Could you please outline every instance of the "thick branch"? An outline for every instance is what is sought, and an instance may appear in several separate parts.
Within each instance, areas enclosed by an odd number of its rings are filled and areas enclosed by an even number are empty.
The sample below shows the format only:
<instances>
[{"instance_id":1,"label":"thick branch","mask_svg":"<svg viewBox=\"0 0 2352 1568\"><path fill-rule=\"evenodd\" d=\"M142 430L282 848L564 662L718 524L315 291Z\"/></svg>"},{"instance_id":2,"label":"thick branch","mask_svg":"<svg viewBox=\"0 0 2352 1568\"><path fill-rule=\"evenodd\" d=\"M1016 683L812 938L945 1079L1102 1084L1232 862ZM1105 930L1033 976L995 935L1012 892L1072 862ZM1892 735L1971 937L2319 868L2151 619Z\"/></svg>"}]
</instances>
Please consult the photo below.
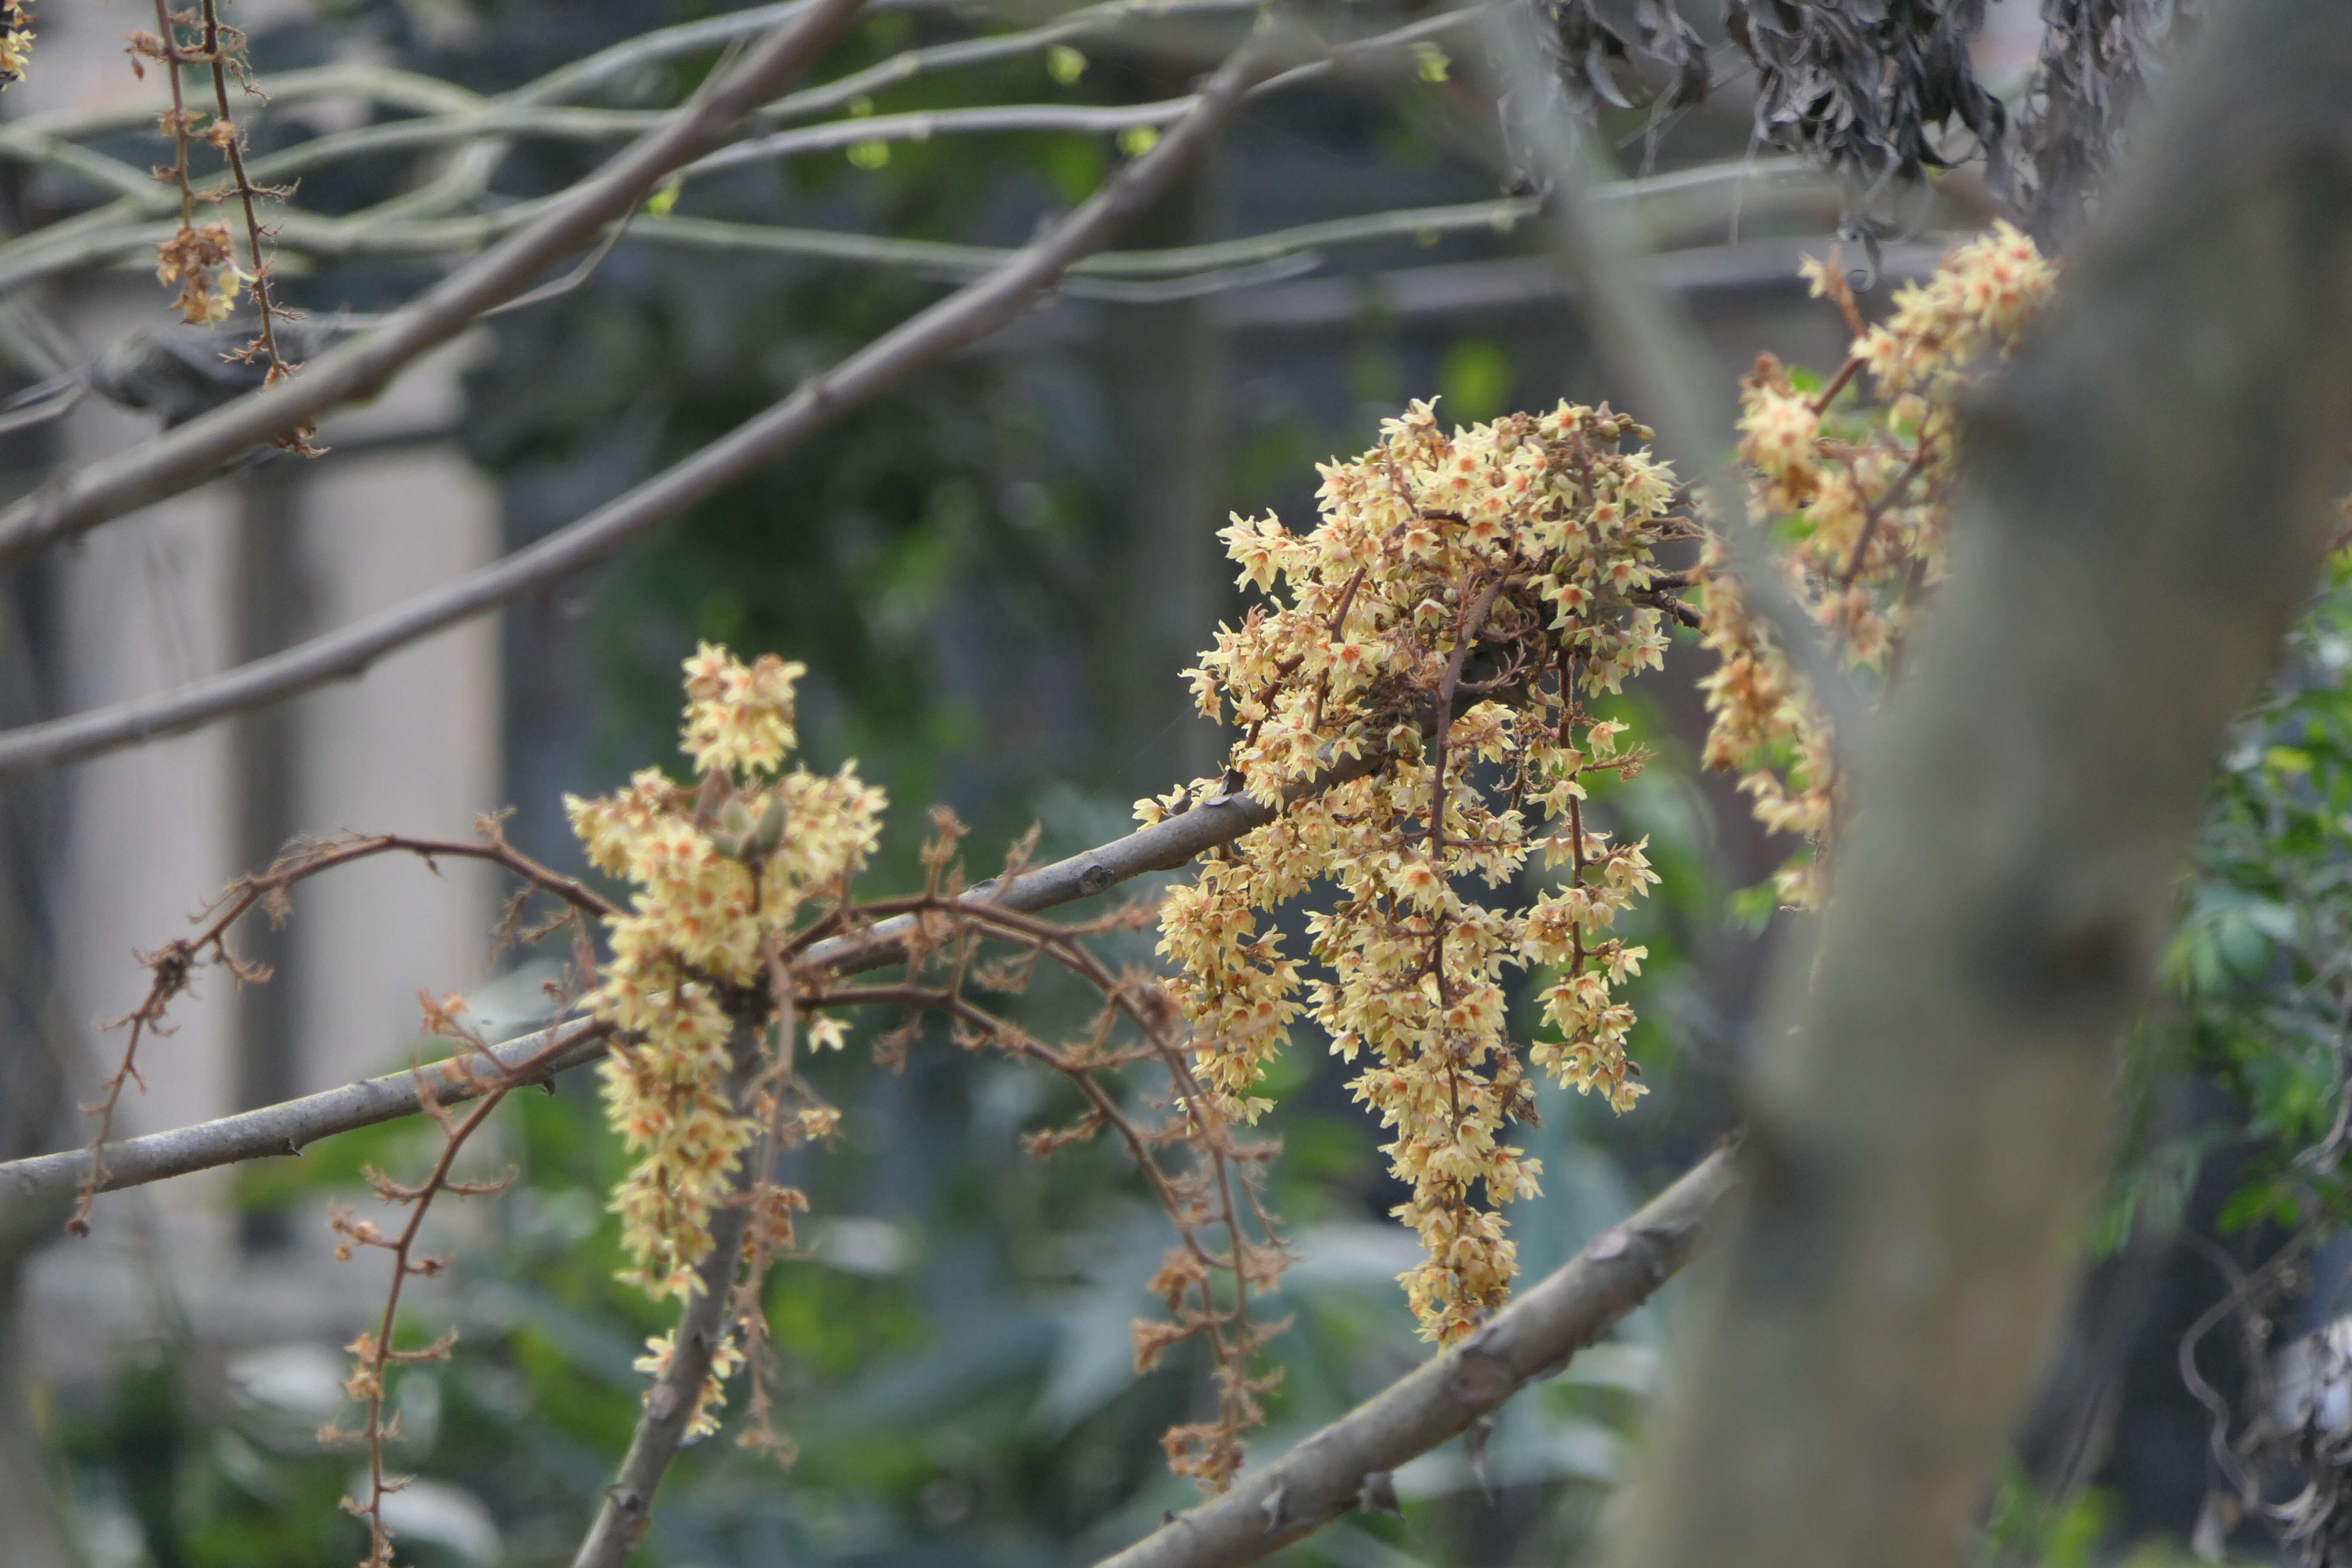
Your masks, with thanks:
<instances>
[{"instance_id":1,"label":"thick branch","mask_svg":"<svg viewBox=\"0 0 2352 1568\"><path fill-rule=\"evenodd\" d=\"M1626 1221L1605 1231L1552 1275L1521 1290L1484 1327L1267 1465L1244 1472L1231 1490L1176 1517L1146 1539L1106 1560L1098 1568L1234 1568L1269 1555L1360 1505L1369 1477L1392 1470L1466 1429L1528 1384L1556 1375L1571 1357L1643 1302L1692 1258L1720 1201L1739 1178L1734 1148L1719 1149Z\"/></svg>"},{"instance_id":2,"label":"thick branch","mask_svg":"<svg viewBox=\"0 0 2352 1568\"><path fill-rule=\"evenodd\" d=\"M995 331L1021 312L1081 257L1099 247L1198 156L1238 110L1246 89L1276 69L1273 37L1261 32L1203 84L1194 109L1146 155L1125 166L1089 200L1000 269L909 319L730 433L588 515L490 566L366 619L266 658L160 696L23 729L0 739L0 773L51 765L176 731L277 700L331 679L356 675L387 652L524 595L604 556L667 518L780 456L919 367ZM189 431L310 381L308 374L182 427Z\"/></svg>"},{"instance_id":3,"label":"thick branch","mask_svg":"<svg viewBox=\"0 0 2352 1568\"><path fill-rule=\"evenodd\" d=\"M381 330L320 358L301 374L44 488L0 516L0 569L45 545L198 482L242 451L286 434L338 405L373 393L402 366L462 331L480 313L520 292L552 262L591 243L602 226L630 211L668 173L720 145L746 116L801 74L855 14L862 0L805 0L804 8L728 77L682 108L671 121L578 186L537 221L395 314Z\"/></svg>"},{"instance_id":4,"label":"thick branch","mask_svg":"<svg viewBox=\"0 0 2352 1568\"><path fill-rule=\"evenodd\" d=\"M2179 877L2228 725L2256 695L2319 571L2352 446L2352 7L2248 0L2215 10L2200 53L2171 77L2137 163L2105 202L2039 329L1971 412L1944 595L1882 731L1863 736L1852 784L1859 808L1840 847L1818 959L1785 953L1748 1097L1752 1191L1724 1249L1723 1297L1694 1343L1608 1560L1625 1568L1938 1568L1961 1561L2077 1269L2082 1223L2104 1175L2119 1042L2178 916Z\"/></svg>"}]
</instances>

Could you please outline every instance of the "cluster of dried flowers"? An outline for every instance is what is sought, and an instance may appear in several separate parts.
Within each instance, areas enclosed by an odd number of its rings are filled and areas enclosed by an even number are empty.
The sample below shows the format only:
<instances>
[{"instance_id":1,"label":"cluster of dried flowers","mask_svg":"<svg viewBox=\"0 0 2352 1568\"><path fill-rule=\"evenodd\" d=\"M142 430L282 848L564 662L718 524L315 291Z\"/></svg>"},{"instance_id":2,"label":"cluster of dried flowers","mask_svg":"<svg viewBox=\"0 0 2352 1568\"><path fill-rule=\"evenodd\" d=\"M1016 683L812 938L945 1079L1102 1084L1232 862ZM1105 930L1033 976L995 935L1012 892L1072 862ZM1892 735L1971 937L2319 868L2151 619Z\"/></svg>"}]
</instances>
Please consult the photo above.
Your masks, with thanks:
<instances>
[{"instance_id":1,"label":"cluster of dried flowers","mask_svg":"<svg viewBox=\"0 0 2352 1568\"><path fill-rule=\"evenodd\" d=\"M158 281L177 287L174 307L187 324L215 327L233 315L241 293L250 295L257 320L253 339L226 357L266 364L265 385L281 379L299 367L281 351L279 326L299 316L273 297L271 269L264 244L271 230L260 220L260 203L290 195L289 189L254 184L245 161L247 132L232 116L228 81L235 77L249 98L264 98L250 78L245 34L220 19L221 0L201 0L194 9L157 8L162 32L140 30L129 35L127 52L134 73L144 79L146 61L158 64L171 89L171 106L158 113L159 129L173 143L173 163L152 170L156 178L177 185L182 216L176 230L158 244ZM219 220L197 222L197 205L233 200L240 206L251 266L238 264L231 226ZM200 187L194 183L190 156L191 142L200 140L222 155L227 179ZM213 103L209 112L188 107L181 72L191 66L209 74ZM305 456L320 455L311 439L316 429L307 423L273 443Z\"/></svg>"},{"instance_id":2,"label":"cluster of dried flowers","mask_svg":"<svg viewBox=\"0 0 2352 1568\"><path fill-rule=\"evenodd\" d=\"M1695 626L1717 664L1701 681L1711 717L1705 763L1737 773L1764 824L1808 843L1779 880L1787 903L1817 899L1838 785L1829 731L1785 656L1725 568L1723 542L1673 511L1677 486L1666 467L1625 443L1650 434L1622 414L1570 405L1446 433L1419 403L1358 461L1324 467L1318 526L1294 535L1274 519L1237 520L1223 534L1244 583L1269 595L1186 672L1202 712L1244 727L1223 775L1137 808L1147 822L1234 791L1282 809L1167 897L1160 950L1176 963L1175 994L1200 1033L1197 1070L1234 1118L1255 1121L1268 1103L1253 1091L1300 1016L1310 1013L1344 1060L1365 1059L1352 1088L1394 1134L1385 1152L1413 1196L1395 1212L1417 1230L1427 1256L1403 1280L1426 1335L1450 1342L1501 1303L1515 1268L1498 1205L1536 1191L1537 1165L1507 1141L1509 1122L1532 1117L1531 1065L1626 1110L1643 1090L1624 1045L1634 1014L1615 994L1646 954L1610 932L1653 881L1642 842L1613 843L1584 820L1589 781L1633 775L1648 754L1588 703L1664 658L1669 617ZM1927 283L1900 290L1889 320L1866 328L1832 261L1809 274L1845 311L1857 335L1849 362L1823 390L1805 394L1769 355L1746 384L1741 425L1755 524L1770 529L1795 592L1857 672L1885 679L1926 595L1941 579L1959 395L1989 352L2011 347L2049 295L2053 272L2026 237L2006 225L1953 251ZM1543 1037L1521 1053L1507 1029L1506 979L1528 968L1542 970ZM1286 952L1272 912L1326 884L1332 902L1307 918L1317 976ZM1559 881L1527 900L1507 893L1537 854ZM1653 553L1673 541L1698 541L1696 565L1672 573ZM1876 395L1839 402L1864 372ZM1703 612L1675 596L1686 585L1704 588Z\"/></svg>"},{"instance_id":3,"label":"cluster of dried flowers","mask_svg":"<svg viewBox=\"0 0 2352 1568\"><path fill-rule=\"evenodd\" d=\"M1777 542L1794 593L1840 649L1845 666L1880 680L1889 678L1926 599L1946 573L1945 533L1958 445L1959 396L1993 353L2007 353L2051 295L2055 272L2029 237L2006 223L1951 251L1927 282L1898 289L1888 319L1865 328L1835 264L1806 263L1815 295L1834 299L1856 332L1847 362L1824 388L1803 392L1769 354L1743 384L1740 455L1751 470L1749 517ZM1725 569L1720 542L1710 542L1698 575L1706 591L1701 638L1719 661L1702 682L1711 719L1704 764L1736 773L1765 826L1804 838L1809 847L1777 877L1783 903L1812 908L1821 895L1839 789L1830 732L1799 678ZM1841 398L1865 373L1875 396Z\"/></svg>"},{"instance_id":4,"label":"cluster of dried flowers","mask_svg":"<svg viewBox=\"0 0 2352 1568\"><path fill-rule=\"evenodd\" d=\"M1428 1257L1403 1279L1426 1336L1454 1340L1502 1301L1516 1267L1496 1205L1537 1192L1538 1164L1504 1140L1507 1124L1533 1114L1528 1060L1624 1110L1643 1091L1623 1044L1633 1016L1612 991L1646 954L1607 934L1620 915L1654 880L1641 842L1614 844L1582 814L1590 778L1634 773L1647 755L1587 704L1663 658L1674 583L1652 560L1655 546L1695 531L1668 511L1676 489L1667 468L1625 442L1650 435L1622 414L1569 405L1444 435L1428 404L1415 404L1361 459L1322 468L1321 524L1297 536L1272 518L1236 521L1223 534L1242 578L1271 595L1188 671L1202 712L1245 725L1223 779L1199 781L1180 803L1139 802L1146 821L1223 790L1290 805L1166 898L1160 949L1179 965L1175 994L1199 1032L1199 1072L1234 1117L1253 1121L1267 1103L1252 1091L1307 1003L1344 1060L1365 1059L1352 1089L1395 1134L1384 1152L1413 1196L1396 1212L1418 1232ZM1533 963L1554 970L1542 1011L1557 1035L1522 1056L1507 1030L1505 976ZM1272 912L1322 882L1337 896L1307 921L1321 975L1309 983L1267 921ZM1507 889L1536 856L1563 876L1531 901L1479 902L1469 885ZM1377 757L1376 770L1327 789L1306 788L1323 769Z\"/></svg>"}]
</instances>

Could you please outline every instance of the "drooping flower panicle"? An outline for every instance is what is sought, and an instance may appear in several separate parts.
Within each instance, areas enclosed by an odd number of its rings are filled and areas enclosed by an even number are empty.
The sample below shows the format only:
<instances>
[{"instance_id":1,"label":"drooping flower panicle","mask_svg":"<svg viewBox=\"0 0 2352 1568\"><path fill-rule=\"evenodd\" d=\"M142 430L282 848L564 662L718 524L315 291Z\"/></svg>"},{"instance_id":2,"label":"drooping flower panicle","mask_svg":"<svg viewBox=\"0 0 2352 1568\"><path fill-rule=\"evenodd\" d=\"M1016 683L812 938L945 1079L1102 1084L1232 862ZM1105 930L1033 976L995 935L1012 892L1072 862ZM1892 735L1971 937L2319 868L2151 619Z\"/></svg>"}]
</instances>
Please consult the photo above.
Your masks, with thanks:
<instances>
[{"instance_id":1,"label":"drooping flower panicle","mask_svg":"<svg viewBox=\"0 0 2352 1568\"><path fill-rule=\"evenodd\" d=\"M1834 262L1804 264L1815 295L1833 298L1857 327L1847 365L1822 394L1801 391L1777 360L1766 354L1743 384L1740 455L1750 470L1750 521L1773 531L1792 593L1838 645L1844 666L1886 679L1922 606L1946 574L1946 529L1958 449L1959 397L1992 357L2007 354L2049 299L2055 271L2025 234L2004 223L1950 251L1927 282L1898 289L1889 318L1865 328ZM1819 900L1838 795L1832 736L1811 697L1727 570L1721 541L1710 540L1698 574L1706 591L1701 638L1719 662L1701 682L1711 719L1704 765L1735 773L1764 826L1801 838L1808 846L1776 879L1782 903L1810 908ZM1876 397L1844 400L1837 395L1866 373Z\"/></svg>"},{"instance_id":2,"label":"drooping flower panicle","mask_svg":"<svg viewBox=\"0 0 2352 1568\"><path fill-rule=\"evenodd\" d=\"M1416 404L1359 460L1322 467L1321 524L1299 536L1272 519L1237 519L1222 535L1244 583L1269 595L1186 672L1202 711L1244 726L1223 779L1199 781L1182 804L1139 803L1146 820L1232 788L1288 808L1167 896L1160 948L1181 970L1173 989L1199 1037L1200 1075L1244 1121L1263 1111L1257 1083L1301 1012L1310 1011L1339 1056L1361 1068L1351 1088L1393 1135L1384 1151L1413 1196L1396 1212L1417 1230L1427 1256L1403 1280L1427 1335L1455 1339L1503 1300L1516 1265L1496 1206L1537 1191L1538 1164L1507 1141L1509 1122L1532 1117L1533 1086L1506 1023L1505 977L1531 964L1557 972L1542 998L1549 1038L1528 1053L1535 1064L1623 1110L1643 1092L1623 1045L1633 1016L1613 993L1646 954L1608 932L1654 878L1640 843L1614 843L1582 813L1591 778L1634 773L1646 755L1586 704L1662 659L1672 603L1653 547L1692 530L1668 513L1676 488L1669 468L1623 443L1650 435L1622 414L1570 405L1444 434L1430 405ZM1316 976L1285 954L1270 912L1321 883L1335 900L1307 918ZM1504 893L1537 856L1563 883L1524 906ZM1299 789L1324 768L1370 760L1370 773L1318 792Z\"/></svg>"}]
</instances>

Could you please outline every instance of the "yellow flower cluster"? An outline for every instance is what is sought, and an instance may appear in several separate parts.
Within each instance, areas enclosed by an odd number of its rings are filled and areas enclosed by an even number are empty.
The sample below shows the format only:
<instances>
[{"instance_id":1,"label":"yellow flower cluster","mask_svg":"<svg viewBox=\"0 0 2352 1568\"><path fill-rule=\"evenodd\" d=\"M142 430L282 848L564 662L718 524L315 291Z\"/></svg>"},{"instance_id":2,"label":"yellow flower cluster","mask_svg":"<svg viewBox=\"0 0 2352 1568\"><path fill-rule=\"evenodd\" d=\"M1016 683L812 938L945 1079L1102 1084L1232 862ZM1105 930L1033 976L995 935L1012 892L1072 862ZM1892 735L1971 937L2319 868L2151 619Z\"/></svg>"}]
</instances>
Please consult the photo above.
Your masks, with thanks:
<instances>
[{"instance_id":1,"label":"yellow flower cluster","mask_svg":"<svg viewBox=\"0 0 2352 1568\"><path fill-rule=\"evenodd\" d=\"M1342 1058L1365 1062L1352 1088L1394 1133L1385 1152L1413 1196L1395 1212L1417 1229L1428 1258L1402 1279L1427 1336L1455 1339L1504 1300L1516 1263L1495 1205L1537 1191L1538 1163L1504 1141L1507 1122L1532 1114L1533 1091L1507 1026L1504 977L1531 963L1557 967L1543 1009L1560 1037L1534 1047L1534 1061L1624 1110L1642 1091L1622 1044L1633 1015L1612 993L1645 954L1606 933L1652 881L1642 844L1615 845L1582 819L1589 774L1635 772L1646 753L1618 745L1622 726L1591 717L1583 702L1661 661L1666 640L1652 548L1689 527L1666 514L1676 486L1667 467L1620 444L1650 432L1608 409L1567 405L1444 434L1430 405L1418 402L1357 462L1323 466L1319 526L1296 536L1274 519L1237 520L1222 534L1244 582L1269 594L1187 673L1202 712L1245 726L1223 779L1200 781L1181 804L1138 803L1147 822L1210 791L1238 789L1286 809L1166 899L1160 947L1181 969L1173 990L1195 1029L1201 1079L1243 1120L1265 1109L1252 1091L1306 1003ZM1307 921L1322 974L1307 985L1265 916L1321 882L1335 899ZM1475 890L1507 889L1537 852L1565 881L1527 908L1480 902ZM1372 758L1372 773L1318 793L1297 788L1336 762Z\"/></svg>"},{"instance_id":2,"label":"yellow flower cluster","mask_svg":"<svg viewBox=\"0 0 2352 1568\"><path fill-rule=\"evenodd\" d=\"M2048 301L2057 272L2031 237L2003 219L1985 235L1952 248L1925 285L1907 285L1896 291L1893 315L1858 338L1852 352L1868 366L1885 398L1909 390L1941 390L1946 398L1969 378L1970 366L1990 348L2006 354ZM1813 269L1816 297L1827 291L1817 266Z\"/></svg>"},{"instance_id":3,"label":"yellow flower cluster","mask_svg":"<svg viewBox=\"0 0 2352 1568\"><path fill-rule=\"evenodd\" d=\"M1740 455L1751 469L1750 518L1786 544L1782 559L1796 596L1836 641L1847 666L1888 676L1926 595L1946 574L1945 531L1957 446L1958 400L1990 350L2006 354L2049 298L2055 273L2027 236L2005 223L1948 253L1927 282L1898 289L1888 320L1864 329L1834 265L1805 264L1815 295L1833 298L1858 327L1847 365L1823 394L1802 392L1768 354L1743 384ZM1721 542L1710 539L1699 574L1707 589L1701 637L1719 663L1701 682L1711 717L1704 764L1737 773L1764 826L1804 839L1810 847L1778 876L1781 901L1797 908L1817 903L1837 795L1831 736L1786 658L1726 573ZM1863 371L1874 382L1874 401L1841 404L1837 395Z\"/></svg>"},{"instance_id":4,"label":"yellow flower cluster","mask_svg":"<svg viewBox=\"0 0 2352 1568\"><path fill-rule=\"evenodd\" d=\"M0 0L0 89L24 79L27 74L32 45L37 36L31 28L29 0Z\"/></svg>"},{"instance_id":5,"label":"yellow flower cluster","mask_svg":"<svg viewBox=\"0 0 2352 1568\"><path fill-rule=\"evenodd\" d=\"M590 1001L595 1014L625 1033L602 1068L608 1117L638 1161L613 1195L637 1280L656 1297L686 1297L697 1288L694 1270L710 1247L709 1219L761 1125L749 1114L751 1068L742 1038L767 1009L762 986L771 951L811 899L836 896L875 845L885 799L847 764L835 776L780 771L793 743L793 685L804 668L766 656L748 667L707 644L688 661L684 748L700 773L699 787L679 786L649 768L612 796L565 800L573 827L593 864L635 887L630 911L610 919L611 961Z\"/></svg>"}]
</instances>

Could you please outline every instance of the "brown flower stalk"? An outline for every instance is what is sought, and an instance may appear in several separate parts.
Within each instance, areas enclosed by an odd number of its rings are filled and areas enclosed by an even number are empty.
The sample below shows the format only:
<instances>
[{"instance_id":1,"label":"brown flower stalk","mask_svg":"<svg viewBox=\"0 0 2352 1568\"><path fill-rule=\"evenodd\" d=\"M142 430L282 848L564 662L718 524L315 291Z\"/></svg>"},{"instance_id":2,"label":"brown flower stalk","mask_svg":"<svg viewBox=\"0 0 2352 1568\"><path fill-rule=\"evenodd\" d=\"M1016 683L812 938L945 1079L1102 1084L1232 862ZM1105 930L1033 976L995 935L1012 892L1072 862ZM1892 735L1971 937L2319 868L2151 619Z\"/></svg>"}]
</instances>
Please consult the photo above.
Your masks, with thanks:
<instances>
[{"instance_id":1,"label":"brown flower stalk","mask_svg":"<svg viewBox=\"0 0 2352 1568\"><path fill-rule=\"evenodd\" d=\"M396 1237L387 1238L377 1225L338 1209L330 1222L343 1240L336 1247L337 1259L349 1262L355 1246L391 1252L394 1266L378 1326L362 1333L347 1347L354 1358L353 1373L343 1385L347 1394L366 1407L361 1429L349 1433L329 1424L318 1435L322 1445L363 1444L367 1456L367 1496L341 1500L345 1510L367 1521L371 1544L359 1568L393 1568L393 1538L383 1518L385 1500L408 1483L386 1471L384 1447L398 1436L398 1413L386 1416L387 1373L391 1367L447 1359L458 1338L454 1328L424 1346L404 1351L393 1348L403 1289L409 1277L439 1278L447 1260L415 1252L424 1221L433 1200L443 1192L468 1197L503 1192L517 1179L514 1169L488 1181L460 1181L451 1174L458 1152L510 1091L530 1080L561 1047L551 1044L525 1064L507 1068L489 1054L488 1044L460 1021L457 997L437 1002L427 994L422 999L429 1033L458 1041L461 1048L438 1068L472 1077L482 1097L460 1121L442 1103L422 1066L414 1070L419 1108L441 1129L444 1145L424 1181L404 1185L369 1166L363 1172L373 1190L386 1203L407 1205L410 1215Z\"/></svg>"},{"instance_id":2,"label":"brown flower stalk","mask_svg":"<svg viewBox=\"0 0 2352 1568\"><path fill-rule=\"evenodd\" d=\"M191 325L211 326L232 312L240 284L250 291L258 319L256 336L231 358L267 361L265 385L281 380L299 367L282 353L278 326L295 315L272 299L266 229L256 205L260 198L285 199L291 187L256 186L247 174L244 130L232 116L227 80L233 72L248 96L261 98L245 62L246 35L220 20L220 0L201 0L195 11L173 11L166 0L154 0L156 32L132 34L128 50L134 71L143 77L142 58L161 62L170 86L173 105L158 120L173 142L173 163L153 173L177 184L182 207L180 228L159 246L159 279L181 285L175 306ZM240 205L251 264L250 270L237 267L229 226L223 222L196 223L197 201L219 202L234 195ZM193 134L221 152L228 167L228 183L199 192L193 183L189 152ZM180 71L188 65L209 70L215 104L210 124L199 130L185 100ZM316 424L306 422L277 437L272 444L310 457L323 451L310 443ZM197 42L182 43L183 29L196 31Z\"/></svg>"}]
</instances>

